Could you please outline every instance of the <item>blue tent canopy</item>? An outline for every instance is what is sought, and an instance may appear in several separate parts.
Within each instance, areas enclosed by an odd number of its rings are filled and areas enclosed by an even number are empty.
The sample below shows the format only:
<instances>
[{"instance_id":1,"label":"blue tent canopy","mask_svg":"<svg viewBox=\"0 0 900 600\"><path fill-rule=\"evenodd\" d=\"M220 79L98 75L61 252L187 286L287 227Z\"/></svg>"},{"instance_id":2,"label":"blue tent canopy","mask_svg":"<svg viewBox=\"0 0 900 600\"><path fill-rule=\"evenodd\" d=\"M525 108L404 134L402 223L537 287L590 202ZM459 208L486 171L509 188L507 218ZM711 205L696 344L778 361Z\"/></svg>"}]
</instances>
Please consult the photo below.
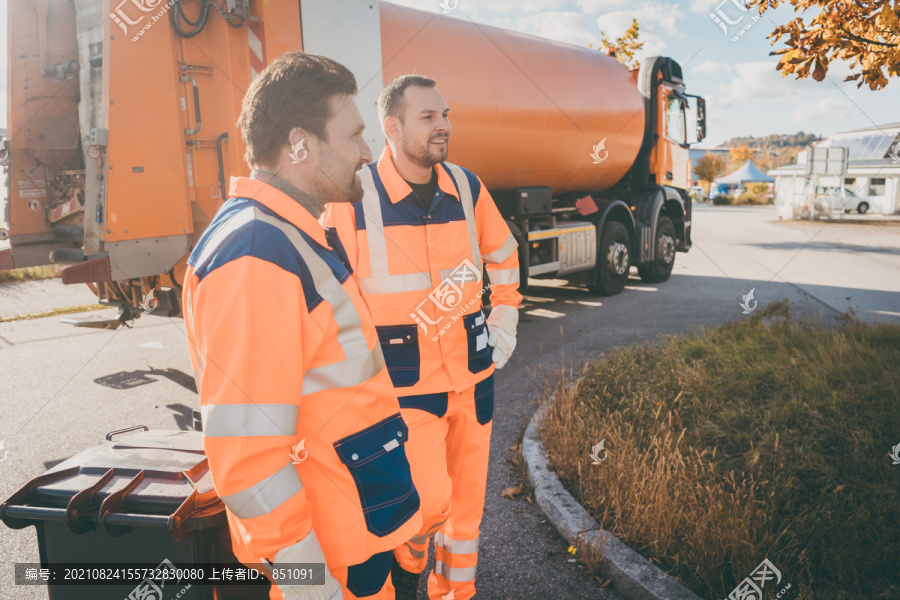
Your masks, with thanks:
<instances>
[{"instance_id":1,"label":"blue tent canopy","mask_svg":"<svg viewBox=\"0 0 900 600\"><path fill-rule=\"evenodd\" d=\"M765 174L750 161L746 161L740 168L729 174L720 177L715 180L715 184L722 184L726 185L733 184L740 184L754 182L760 182L773 183L775 179Z\"/></svg>"}]
</instances>

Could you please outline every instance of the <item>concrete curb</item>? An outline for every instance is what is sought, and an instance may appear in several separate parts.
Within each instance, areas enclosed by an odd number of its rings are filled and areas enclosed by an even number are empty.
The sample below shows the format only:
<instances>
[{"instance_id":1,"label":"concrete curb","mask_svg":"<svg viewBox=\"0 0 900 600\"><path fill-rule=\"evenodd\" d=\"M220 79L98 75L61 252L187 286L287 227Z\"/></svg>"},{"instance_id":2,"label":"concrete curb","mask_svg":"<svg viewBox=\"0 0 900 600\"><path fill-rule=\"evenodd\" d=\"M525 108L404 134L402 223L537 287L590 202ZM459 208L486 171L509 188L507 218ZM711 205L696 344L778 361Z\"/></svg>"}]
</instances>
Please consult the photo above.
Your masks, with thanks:
<instances>
[{"instance_id":1,"label":"concrete curb","mask_svg":"<svg viewBox=\"0 0 900 600\"><path fill-rule=\"evenodd\" d=\"M573 545L580 539L595 548L604 542L600 572L606 578L611 578L617 591L631 600L703 600L674 578L668 575L602 528L563 486L554 472L550 470L547 456L537 436L537 426L550 402L545 402L535 413L526 429L522 444L523 458L526 464L529 478L535 490L535 497L538 505L561 534Z\"/></svg>"}]
</instances>

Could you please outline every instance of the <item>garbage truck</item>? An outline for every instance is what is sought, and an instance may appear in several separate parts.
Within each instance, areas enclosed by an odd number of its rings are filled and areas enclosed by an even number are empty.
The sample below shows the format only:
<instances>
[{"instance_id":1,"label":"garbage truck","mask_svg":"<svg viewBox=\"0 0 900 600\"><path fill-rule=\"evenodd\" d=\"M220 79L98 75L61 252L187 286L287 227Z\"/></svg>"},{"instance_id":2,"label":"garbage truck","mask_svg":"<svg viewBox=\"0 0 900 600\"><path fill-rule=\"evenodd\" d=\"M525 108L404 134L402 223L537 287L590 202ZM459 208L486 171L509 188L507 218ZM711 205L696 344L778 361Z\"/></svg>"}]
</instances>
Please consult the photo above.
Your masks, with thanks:
<instances>
[{"instance_id":1,"label":"garbage truck","mask_svg":"<svg viewBox=\"0 0 900 600\"><path fill-rule=\"evenodd\" d=\"M631 71L616 60L613 48L603 52L480 24L466 17L462 3L445 15L374 0L221 0L8 0L8 131L0 153L9 177L0 235L0 269L61 264L64 284L88 284L102 303L119 308L119 324L147 312L169 316L180 315L180 291L190 250L227 197L229 177L249 174L237 120L246 89L270 61L291 49L328 56L347 65L359 81L357 103L365 120L367 141L377 157L385 142L377 116L377 98L384 84L407 72L434 77L451 110L450 160L476 173L488 188L517 240L523 288L531 279L562 279L606 296L622 291L634 265L643 281L662 282L672 273L676 253L691 248L690 146L706 136L705 99L687 93L682 67L670 57L649 57Z\"/></svg>"}]
</instances>

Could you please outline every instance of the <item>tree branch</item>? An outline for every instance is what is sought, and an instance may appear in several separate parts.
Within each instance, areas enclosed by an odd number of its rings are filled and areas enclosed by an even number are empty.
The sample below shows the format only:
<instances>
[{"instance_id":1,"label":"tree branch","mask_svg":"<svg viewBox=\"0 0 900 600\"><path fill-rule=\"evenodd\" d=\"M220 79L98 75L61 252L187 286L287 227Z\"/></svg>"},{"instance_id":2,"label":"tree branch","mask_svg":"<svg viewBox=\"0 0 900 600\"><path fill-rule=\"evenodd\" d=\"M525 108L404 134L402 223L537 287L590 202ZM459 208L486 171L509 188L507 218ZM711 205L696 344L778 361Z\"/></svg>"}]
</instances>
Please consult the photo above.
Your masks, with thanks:
<instances>
[{"instance_id":1,"label":"tree branch","mask_svg":"<svg viewBox=\"0 0 900 600\"><path fill-rule=\"evenodd\" d=\"M900 44L892 43L888 43L870 40L857 36L851 33L844 28L844 26L841 26L841 30L851 39L864 43L888 47L896 47Z\"/></svg>"}]
</instances>

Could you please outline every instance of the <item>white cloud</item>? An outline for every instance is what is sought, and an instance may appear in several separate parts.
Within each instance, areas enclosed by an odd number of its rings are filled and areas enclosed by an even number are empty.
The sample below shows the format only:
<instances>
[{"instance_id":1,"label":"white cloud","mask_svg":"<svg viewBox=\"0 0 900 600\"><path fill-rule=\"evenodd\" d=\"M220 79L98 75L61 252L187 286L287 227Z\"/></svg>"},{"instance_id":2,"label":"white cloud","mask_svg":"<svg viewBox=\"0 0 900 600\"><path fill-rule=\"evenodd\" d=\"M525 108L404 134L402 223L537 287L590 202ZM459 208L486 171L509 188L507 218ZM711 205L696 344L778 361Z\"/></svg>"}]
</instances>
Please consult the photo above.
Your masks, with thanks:
<instances>
[{"instance_id":1,"label":"white cloud","mask_svg":"<svg viewBox=\"0 0 900 600\"><path fill-rule=\"evenodd\" d=\"M720 0L690 0L689 5L690 12L705 16L714 11Z\"/></svg>"},{"instance_id":2,"label":"white cloud","mask_svg":"<svg viewBox=\"0 0 900 600\"><path fill-rule=\"evenodd\" d=\"M726 63L711 61L705 61L696 65L691 69L693 73L700 74L719 74L731 71L732 70L732 66Z\"/></svg>"},{"instance_id":3,"label":"white cloud","mask_svg":"<svg viewBox=\"0 0 900 600\"><path fill-rule=\"evenodd\" d=\"M613 11L600 15L597 19L598 26L610 37L619 37L631 26L634 19L638 20L640 31L640 39L646 42L665 37L670 38L684 37L684 33L680 29L678 23L680 16L670 7L657 2L653 2L624 10Z\"/></svg>"},{"instance_id":4,"label":"white cloud","mask_svg":"<svg viewBox=\"0 0 900 600\"><path fill-rule=\"evenodd\" d=\"M800 122L807 122L821 119L824 120L840 120L847 119L857 111L850 100L842 97L830 96L826 96L817 102L811 103L807 103L797 108L794 112L795 119Z\"/></svg>"},{"instance_id":5,"label":"white cloud","mask_svg":"<svg viewBox=\"0 0 900 600\"><path fill-rule=\"evenodd\" d=\"M597 33L590 31L585 25L584 15L571 11L548 11L518 19L515 29L549 39L585 47L592 43L596 48L599 40Z\"/></svg>"},{"instance_id":6,"label":"white cloud","mask_svg":"<svg viewBox=\"0 0 900 600\"><path fill-rule=\"evenodd\" d=\"M577 0L577 5L584 13L589 14L615 10L623 10L633 6L634 2L630 0Z\"/></svg>"},{"instance_id":7,"label":"white cloud","mask_svg":"<svg viewBox=\"0 0 900 600\"><path fill-rule=\"evenodd\" d=\"M666 42L660 38L650 38L652 39L645 40L643 48L635 54L636 60L643 62L647 57L661 56L665 56L669 53L666 52L667 46Z\"/></svg>"},{"instance_id":8,"label":"white cloud","mask_svg":"<svg viewBox=\"0 0 900 600\"><path fill-rule=\"evenodd\" d=\"M690 0L688 9L692 12L699 15L707 16L711 13L715 13L717 9L721 9L728 16L733 19L738 17L742 14L750 12L746 8L746 1L738 0ZM755 8L753 9L754 13L759 9ZM744 7L743 11L741 7Z\"/></svg>"},{"instance_id":9,"label":"white cloud","mask_svg":"<svg viewBox=\"0 0 900 600\"><path fill-rule=\"evenodd\" d=\"M773 100L785 102L797 101L802 95L801 90L789 80L783 78L781 72L775 69L776 61L759 61L734 64L731 68L738 74L728 83L720 86L723 104L729 105L733 102L747 103L745 102Z\"/></svg>"}]
</instances>

